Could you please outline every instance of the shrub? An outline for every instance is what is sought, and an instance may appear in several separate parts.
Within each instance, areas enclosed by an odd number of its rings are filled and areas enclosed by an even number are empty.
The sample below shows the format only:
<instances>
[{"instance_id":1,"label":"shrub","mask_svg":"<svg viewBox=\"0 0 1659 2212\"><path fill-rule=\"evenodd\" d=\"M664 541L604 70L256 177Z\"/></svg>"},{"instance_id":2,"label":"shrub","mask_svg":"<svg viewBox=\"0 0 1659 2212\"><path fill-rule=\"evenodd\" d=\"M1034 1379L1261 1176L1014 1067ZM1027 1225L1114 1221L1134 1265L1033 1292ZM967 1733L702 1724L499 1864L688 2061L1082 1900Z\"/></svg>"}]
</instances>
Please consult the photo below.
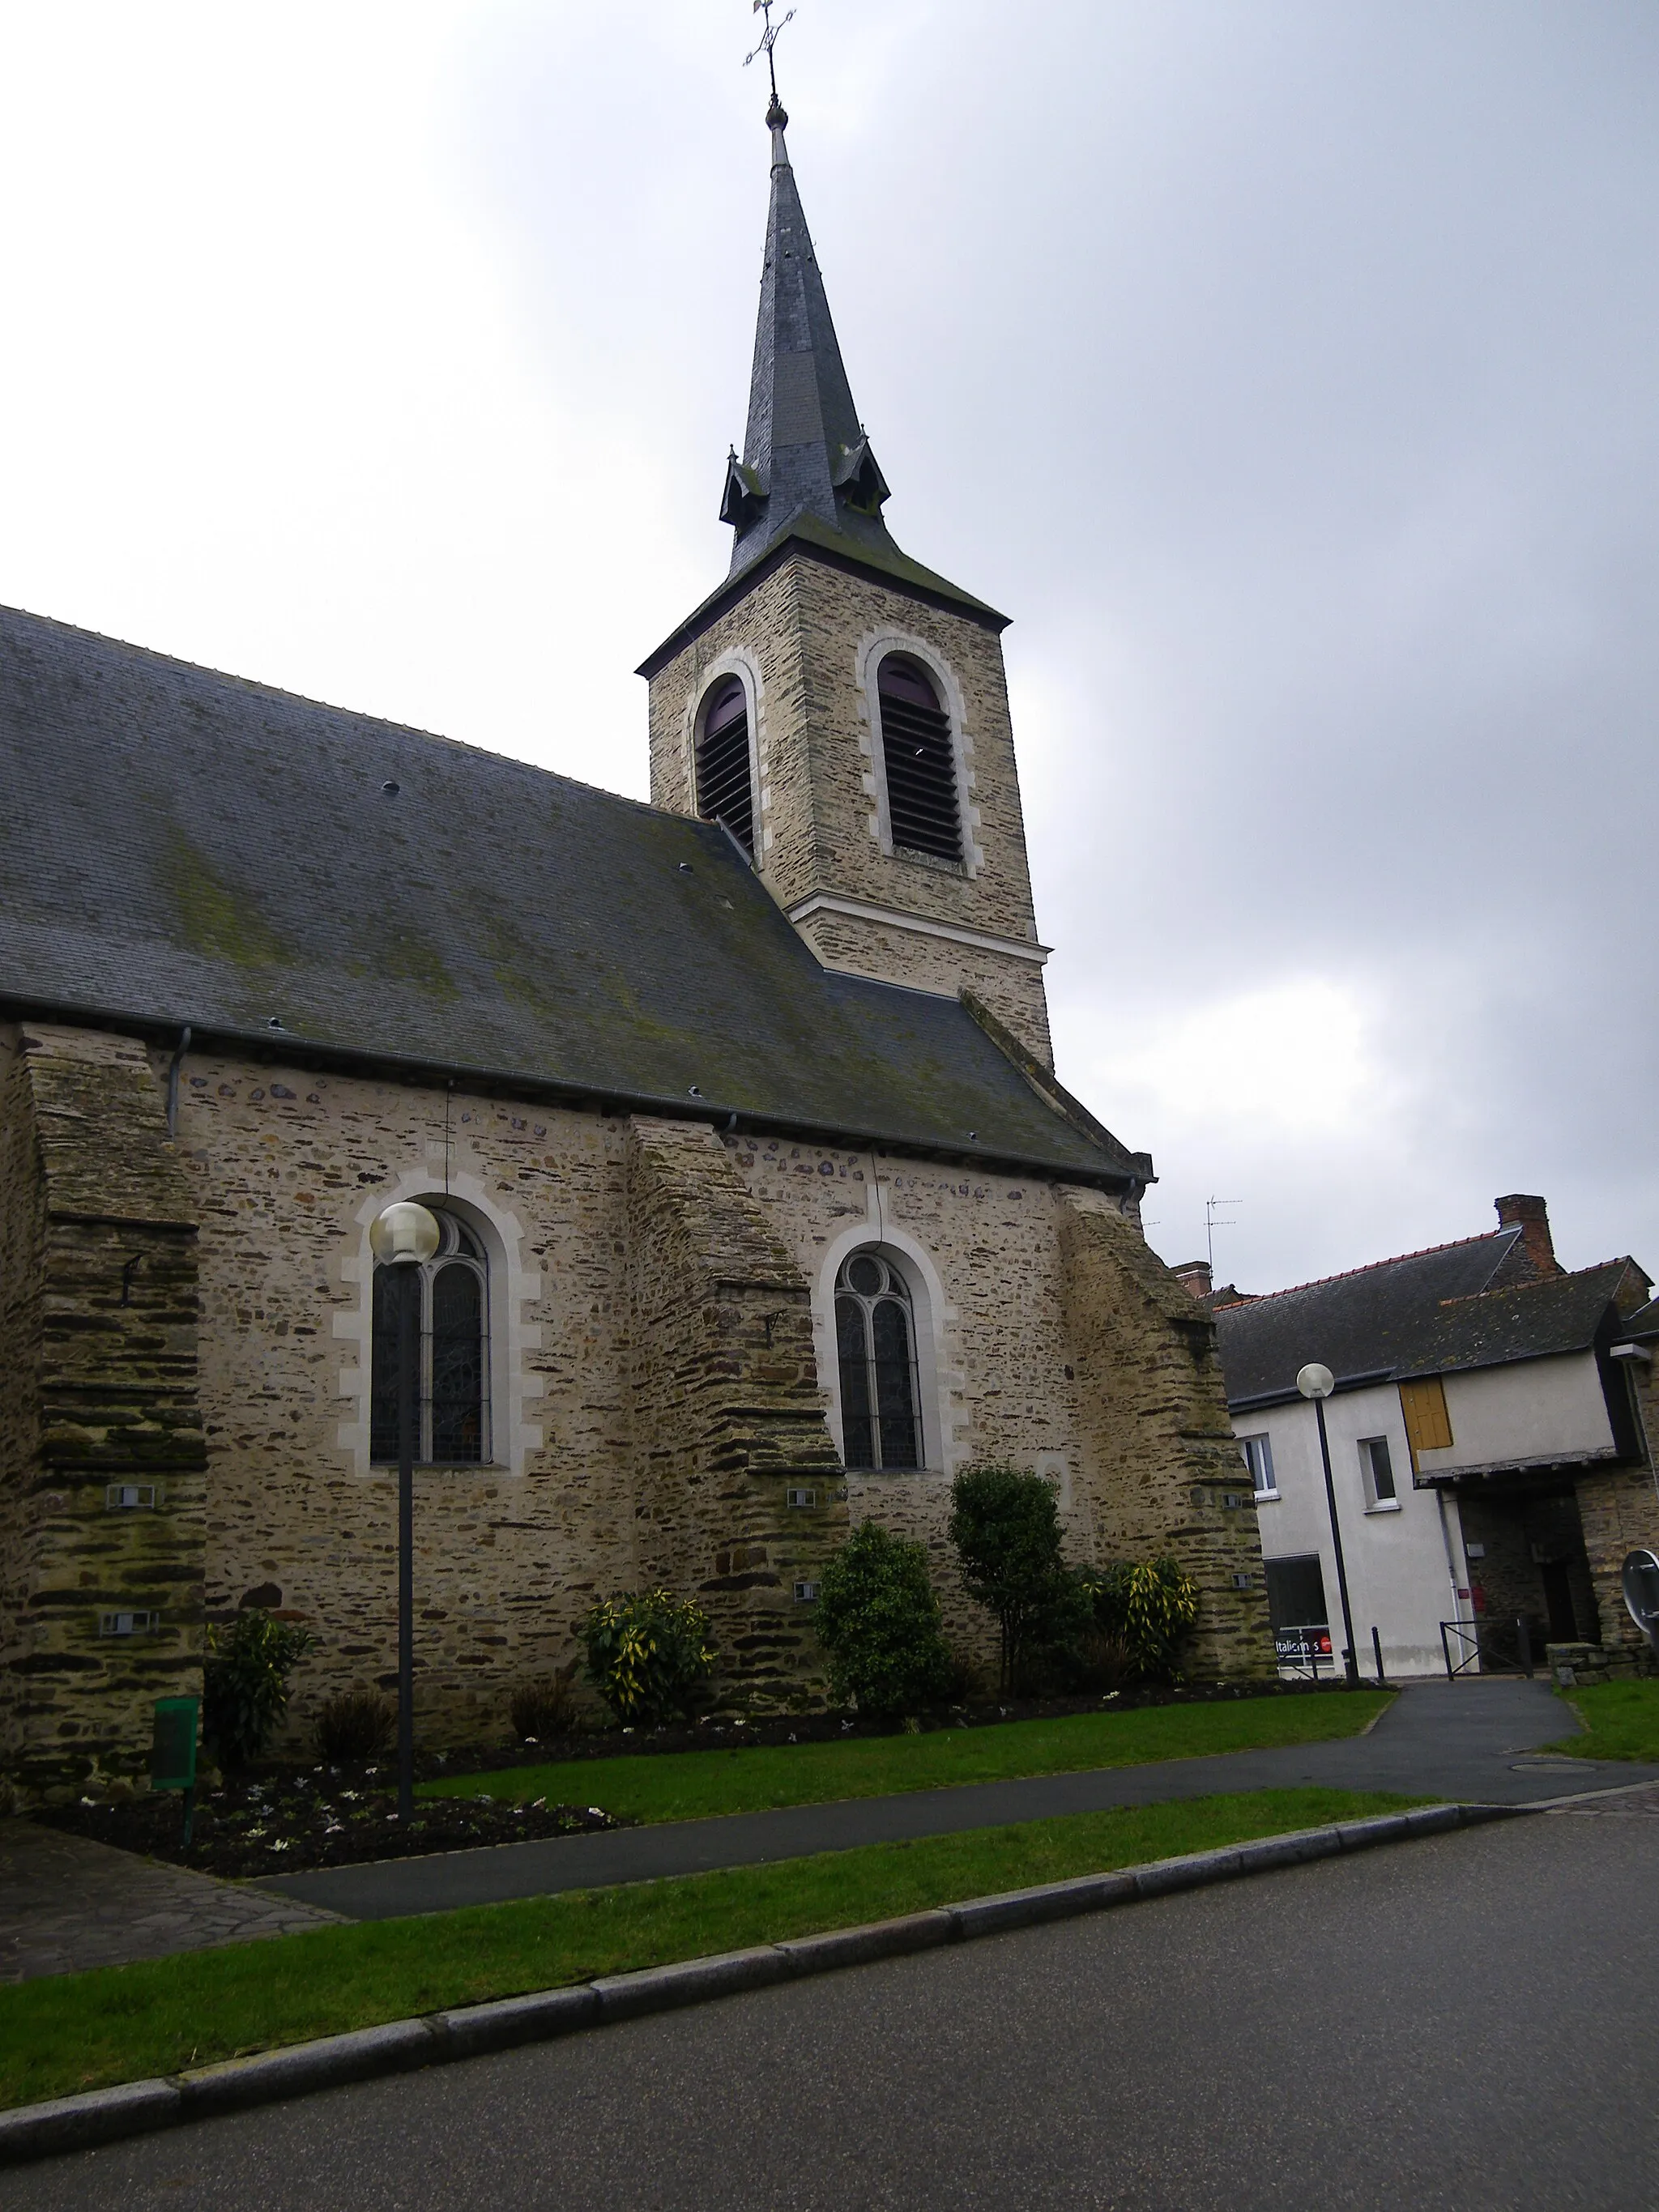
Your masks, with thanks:
<instances>
[{"instance_id":1,"label":"shrub","mask_svg":"<svg viewBox=\"0 0 1659 2212\"><path fill-rule=\"evenodd\" d=\"M837 1702L854 1702L860 1712L878 1716L909 1715L947 1693L952 1680L952 1662L940 1634L939 1602L929 1577L925 1545L892 1534L866 1520L827 1563L821 1573L816 1626L829 1658L830 1689Z\"/></svg>"},{"instance_id":2,"label":"shrub","mask_svg":"<svg viewBox=\"0 0 1659 2212\"><path fill-rule=\"evenodd\" d=\"M514 1690L508 1705L513 1729L521 1741L544 1741L568 1732L574 1724L575 1711L574 1683L580 1661L573 1660L553 1674L521 1684Z\"/></svg>"},{"instance_id":3,"label":"shrub","mask_svg":"<svg viewBox=\"0 0 1659 2212\"><path fill-rule=\"evenodd\" d=\"M716 1657L707 1642L709 1625L706 1613L692 1601L675 1599L667 1590L658 1589L637 1595L616 1596L596 1602L580 1626L589 1675L617 1718L623 1723L656 1725L671 1717L692 1712L701 1702Z\"/></svg>"},{"instance_id":4,"label":"shrub","mask_svg":"<svg viewBox=\"0 0 1659 2212\"><path fill-rule=\"evenodd\" d=\"M322 1704L313 1726L313 1741L319 1758L330 1762L372 1759L389 1741L397 1724L396 1706L375 1688L357 1688L334 1693Z\"/></svg>"},{"instance_id":5,"label":"shrub","mask_svg":"<svg viewBox=\"0 0 1659 2212\"><path fill-rule=\"evenodd\" d=\"M204 1664L204 1734L208 1745L222 1762L237 1765L258 1757L287 1713L289 1674L312 1647L314 1640L304 1629L276 1620L264 1608L249 1607L239 1612L228 1626L208 1628Z\"/></svg>"},{"instance_id":6,"label":"shrub","mask_svg":"<svg viewBox=\"0 0 1659 2212\"><path fill-rule=\"evenodd\" d=\"M1097 1632L1127 1651L1137 1677L1164 1681L1179 1679L1175 1665L1176 1646L1198 1618L1200 1587L1173 1558L1164 1556L1144 1563L1121 1563L1089 1576Z\"/></svg>"},{"instance_id":7,"label":"shrub","mask_svg":"<svg viewBox=\"0 0 1659 2212\"><path fill-rule=\"evenodd\" d=\"M953 1481L949 1533L958 1556L965 1589L996 1617L1000 1633L1000 1685L1005 1692L1042 1665L1042 1658L1079 1636L1088 1617L1078 1595L1078 1583L1062 1561L1057 1509L1052 1486L1034 1473L986 1466L963 1470Z\"/></svg>"}]
</instances>

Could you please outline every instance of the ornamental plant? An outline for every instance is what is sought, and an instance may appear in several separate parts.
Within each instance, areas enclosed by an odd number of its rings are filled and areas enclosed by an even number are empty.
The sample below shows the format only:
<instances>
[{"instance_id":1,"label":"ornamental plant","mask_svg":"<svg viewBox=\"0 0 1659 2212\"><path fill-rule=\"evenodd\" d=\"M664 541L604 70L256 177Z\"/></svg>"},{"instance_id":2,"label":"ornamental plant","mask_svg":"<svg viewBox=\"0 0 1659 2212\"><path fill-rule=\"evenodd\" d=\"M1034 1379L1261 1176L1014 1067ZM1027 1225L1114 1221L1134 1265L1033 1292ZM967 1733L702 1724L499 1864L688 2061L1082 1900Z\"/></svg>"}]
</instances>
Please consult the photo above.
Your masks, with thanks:
<instances>
[{"instance_id":1,"label":"ornamental plant","mask_svg":"<svg viewBox=\"0 0 1659 2212\"><path fill-rule=\"evenodd\" d=\"M286 1715L290 1672L313 1646L314 1638L301 1626L278 1620L263 1607L249 1607L239 1612L228 1626L208 1626L204 1673L204 1735L206 1743L223 1764L240 1766L259 1756Z\"/></svg>"},{"instance_id":2,"label":"ornamental plant","mask_svg":"<svg viewBox=\"0 0 1659 2212\"><path fill-rule=\"evenodd\" d=\"M1075 1642L1087 1621L1087 1608L1079 1601L1078 1581L1063 1562L1057 1507L1053 1486L1033 1472L996 1467L966 1468L954 1479L949 1529L968 1595L995 1616L1000 1633L1000 1686L1006 1693L1031 1673L1045 1671L1043 1662L1056 1649Z\"/></svg>"},{"instance_id":3,"label":"ornamental plant","mask_svg":"<svg viewBox=\"0 0 1659 2212\"><path fill-rule=\"evenodd\" d=\"M705 1612L692 1601L677 1599L663 1588L639 1594L617 1595L597 1601L580 1626L589 1676L618 1721L626 1725L659 1725L669 1718L690 1714L701 1703L717 1656L708 1642L710 1624Z\"/></svg>"},{"instance_id":4,"label":"ornamental plant","mask_svg":"<svg viewBox=\"0 0 1659 2212\"><path fill-rule=\"evenodd\" d=\"M940 1632L939 1601L929 1577L926 1547L866 1520L829 1560L820 1574L816 1627L829 1659L830 1691L836 1703L854 1703L860 1713L882 1717L911 1715L946 1694L953 1666Z\"/></svg>"},{"instance_id":5,"label":"ornamental plant","mask_svg":"<svg viewBox=\"0 0 1659 2212\"><path fill-rule=\"evenodd\" d=\"M1147 1561L1120 1563L1086 1577L1093 1599L1095 1626L1102 1638L1124 1649L1137 1676L1148 1680L1179 1680L1174 1656L1180 1639L1198 1619L1200 1587L1173 1558L1166 1555Z\"/></svg>"}]
</instances>

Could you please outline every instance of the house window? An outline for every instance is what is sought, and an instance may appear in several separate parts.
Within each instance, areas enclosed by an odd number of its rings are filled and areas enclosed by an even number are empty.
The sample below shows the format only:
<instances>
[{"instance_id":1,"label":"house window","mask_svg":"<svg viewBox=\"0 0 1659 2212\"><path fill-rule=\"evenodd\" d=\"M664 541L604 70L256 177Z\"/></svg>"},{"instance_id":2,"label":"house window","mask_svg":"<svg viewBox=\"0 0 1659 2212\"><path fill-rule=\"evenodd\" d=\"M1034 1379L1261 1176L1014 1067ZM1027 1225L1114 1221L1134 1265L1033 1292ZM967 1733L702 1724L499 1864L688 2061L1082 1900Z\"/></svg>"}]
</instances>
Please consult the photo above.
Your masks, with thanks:
<instances>
[{"instance_id":1,"label":"house window","mask_svg":"<svg viewBox=\"0 0 1659 2212\"><path fill-rule=\"evenodd\" d=\"M919 1468L923 1463L914 1317L909 1291L902 1278L884 1257L866 1249L850 1255L838 1276L835 1301L844 1462L850 1468L876 1470Z\"/></svg>"},{"instance_id":2,"label":"house window","mask_svg":"<svg viewBox=\"0 0 1659 2212\"><path fill-rule=\"evenodd\" d=\"M1381 1437L1359 1440L1358 1449L1368 1510L1397 1510L1399 1504L1388 1438Z\"/></svg>"},{"instance_id":3,"label":"house window","mask_svg":"<svg viewBox=\"0 0 1659 2212\"><path fill-rule=\"evenodd\" d=\"M728 676L715 686L703 708L696 752L696 799L698 812L703 818L723 823L751 855L754 849L753 798L747 697L740 679Z\"/></svg>"},{"instance_id":4,"label":"house window","mask_svg":"<svg viewBox=\"0 0 1659 2212\"><path fill-rule=\"evenodd\" d=\"M959 864L963 857L956 761L949 717L942 708L933 682L917 662L904 655L889 654L879 665L878 689L890 829L893 846Z\"/></svg>"},{"instance_id":5,"label":"house window","mask_svg":"<svg viewBox=\"0 0 1659 2212\"><path fill-rule=\"evenodd\" d=\"M1275 1478L1270 1437L1265 1433L1237 1439L1242 1456L1251 1474L1254 1492L1257 1498L1276 1498L1279 1495Z\"/></svg>"},{"instance_id":6,"label":"house window","mask_svg":"<svg viewBox=\"0 0 1659 2212\"><path fill-rule=\"evenodd\" d=\"M427 1465L478 1464L489 1459L488 1267L482 1244L472 1230L450 1212L433 1208L441 1228L441 1244L432 1261L412 1270L418 1278L419 1312L417 1461ZM398 1456L398 1285L393 1279L409 1263L400 1267L376 1265L373 1289L371 1459L376 1464L394 1463Z\"/></svg>"},{"instance_id":7,"label":"house window","mask_svg":"<svg viewBox=\"0 0 1659 2212\"><path fill-rule=\"evenodd\" d=\"M1321 1560L1316 1553L1264 1560L1270 1622L1280 1665L1311 1666L1316 1676L1319 1666L1333 1656Z\"/></svg>"}]
</instances>

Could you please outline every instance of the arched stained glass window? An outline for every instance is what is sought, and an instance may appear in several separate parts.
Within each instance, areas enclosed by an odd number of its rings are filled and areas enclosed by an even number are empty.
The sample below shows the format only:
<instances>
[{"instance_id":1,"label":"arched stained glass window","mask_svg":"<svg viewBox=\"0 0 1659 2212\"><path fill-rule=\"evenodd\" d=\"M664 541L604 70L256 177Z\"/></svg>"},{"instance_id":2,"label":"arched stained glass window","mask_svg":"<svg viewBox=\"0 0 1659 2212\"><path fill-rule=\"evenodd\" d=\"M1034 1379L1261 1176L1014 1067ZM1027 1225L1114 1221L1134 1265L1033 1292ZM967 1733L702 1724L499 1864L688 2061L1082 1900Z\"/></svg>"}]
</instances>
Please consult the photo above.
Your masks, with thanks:
<instances>
[{"instance_id":1,"label":"arched stained glass window","mask_svg":"<svg viewBox=\"0 0 1659 2212\"><path fill-rule=\"evenodd\" d=\"M842 1267L836 1284L836 1312L844 1462L849 1468L889 1469L919 1468L924 1464L913 1314L908 1288L896 1269L880 1254L866 1250L852 1255Z\"/></svg>"},{"instance_id":2,"label":"arched stained glass window","mask_svg":"<svg viewBox=\"0 0 1659 2212\"><path fill-rule=\"evenodd\" d=\"M753 801L749 721L745 691L739 678L729 676L714 687L702 709L696 756L697 811L704 819L722 821L751 855L754 849Z\"/></svg>"},{"instance_id":3,"label":"arched stained glass window","mask_svg":"<svg viewBox=\"0 0 1659 2212\"><path fill-rule=\"evenodd\" d=\"M441 1229L441 1244L432 1261L418 1267L420 1308L417 1460L426 1465L481 1464L489 1459L488 1267L482 1244L473 1231L452 1212L433 1207ZM371 1460L375 1464L394 1463L398 1457L398 1267L377 1264L373 1287Z\"/></svg>"},{"instance_id":4,"label":"arched stained glass window","mask_svg":"<svg viewBox=\"0 0 1659 2212\"><path fill-rule=\"evenodd\" d=\"M959 863L963 856L956 761L949 716L943 708L932 679L916 661L902 654L889 654L879 665L878 688L890 836L895 847Z\"/></svg>"}]
</instances>

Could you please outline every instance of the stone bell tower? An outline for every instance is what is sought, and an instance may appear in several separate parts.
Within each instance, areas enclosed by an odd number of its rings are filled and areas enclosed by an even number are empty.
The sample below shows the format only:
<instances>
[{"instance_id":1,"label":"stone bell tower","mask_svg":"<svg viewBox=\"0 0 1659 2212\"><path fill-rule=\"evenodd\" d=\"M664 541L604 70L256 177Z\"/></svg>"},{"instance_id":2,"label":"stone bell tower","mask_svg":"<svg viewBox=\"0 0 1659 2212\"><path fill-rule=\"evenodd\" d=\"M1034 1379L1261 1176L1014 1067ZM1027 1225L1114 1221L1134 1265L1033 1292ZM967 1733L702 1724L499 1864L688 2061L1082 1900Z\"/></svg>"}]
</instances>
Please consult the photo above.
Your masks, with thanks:
<instances>
[{"instance_id":1,"label":"stone bell tower","mask_svg":"<svg viewBox=\"0 0 1659 2212\"><path fill-rule=\"evenodd\" d=\"M1007 618L902 553L882 519L889 489L855 409L785 142L786 113L775 97L767 118L772 138L771 197L744 451L728 459L721 515L736 536L728 579L648 658L652 796L658 806L724 821L817 957L828 967L943 995L970 992L1046 1064L1052 1057L1014 752L1000 637Z\"/></svg>"}]
</instances>

